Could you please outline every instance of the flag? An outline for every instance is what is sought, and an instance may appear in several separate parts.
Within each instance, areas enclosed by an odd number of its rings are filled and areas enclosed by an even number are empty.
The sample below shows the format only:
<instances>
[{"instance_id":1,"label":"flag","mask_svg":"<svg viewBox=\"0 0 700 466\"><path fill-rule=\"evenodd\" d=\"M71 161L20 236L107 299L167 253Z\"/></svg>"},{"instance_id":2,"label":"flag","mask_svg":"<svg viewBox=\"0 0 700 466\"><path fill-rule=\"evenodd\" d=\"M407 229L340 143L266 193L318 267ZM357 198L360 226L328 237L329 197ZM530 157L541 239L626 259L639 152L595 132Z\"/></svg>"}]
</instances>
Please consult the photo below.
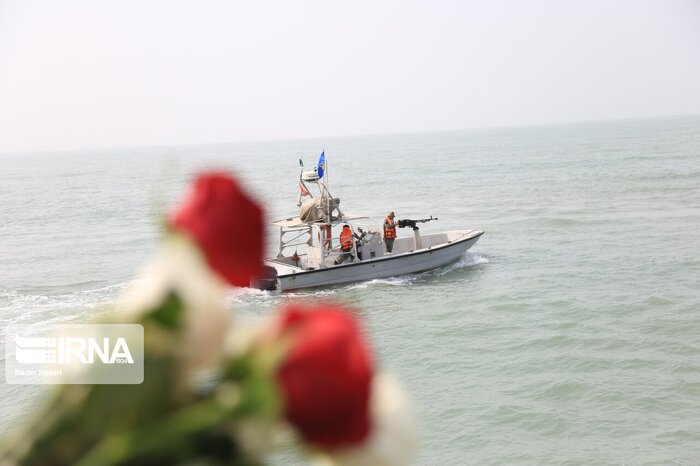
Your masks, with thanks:
<instances>
[{"instance_id":1,"label":"flag","mask_svg":"<svg viewBox=\"0 0 700 466\"><path fill-rule=\"evenodd\" d=\"M325 175L324 174L326 166L325 159L325 151L322 151L322 152L319 159L317 167L317 173L320 179L321 178Z\"/></svg>"},{"instance_id":2,"label":"flag","mask_svg":"<svg viewBox=\"0 0 700 466\"><path fill-rule=\"evenodd\" d=\"M299 186L301 191L301 195L303 196L307 196L311 194L310 193L306 188L301 180L299 180Z\"/></svg>"}]
</instances>

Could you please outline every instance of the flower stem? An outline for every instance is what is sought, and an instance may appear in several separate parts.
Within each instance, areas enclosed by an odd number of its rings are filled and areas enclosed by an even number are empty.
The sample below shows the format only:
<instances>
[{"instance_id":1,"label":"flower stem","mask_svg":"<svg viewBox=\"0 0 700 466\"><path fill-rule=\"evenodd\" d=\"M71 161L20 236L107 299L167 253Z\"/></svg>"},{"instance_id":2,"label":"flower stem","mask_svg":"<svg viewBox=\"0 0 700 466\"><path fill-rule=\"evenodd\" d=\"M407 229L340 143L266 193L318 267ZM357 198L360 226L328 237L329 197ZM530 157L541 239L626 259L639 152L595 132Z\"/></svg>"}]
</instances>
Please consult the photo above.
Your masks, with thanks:
<instances>
[{"instance_id":1,"label":"flower stem","mask_svg":"<svg viewBox=\"0 0 700 466\"><path fill-rule=\"evenodd\" d=\"M185 408L165 419L129 432L110 435L104 438L79 461L75 466L108 466L115 465L142 455L160 450L167 450L169 444L175 439L181 439L218 424L236 415L240 408L240 404L229 407L224 406L215 399L207 399Z\"/></svg>"}]
</instances>

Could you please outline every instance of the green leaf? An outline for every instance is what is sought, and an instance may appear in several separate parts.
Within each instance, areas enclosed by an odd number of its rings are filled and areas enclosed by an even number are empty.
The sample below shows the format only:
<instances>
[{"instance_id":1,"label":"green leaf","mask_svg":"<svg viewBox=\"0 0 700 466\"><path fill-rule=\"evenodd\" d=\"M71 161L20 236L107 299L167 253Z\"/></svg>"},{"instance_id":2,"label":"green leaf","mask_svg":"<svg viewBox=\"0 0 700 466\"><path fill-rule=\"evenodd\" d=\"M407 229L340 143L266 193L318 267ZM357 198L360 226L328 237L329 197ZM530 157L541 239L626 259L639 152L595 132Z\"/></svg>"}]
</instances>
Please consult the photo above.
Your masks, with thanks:
<instances>
[{"instance_id":1,"label":"green leaf","mask_svg":"<svg viewBox=\"0 0 700 466\"><path fill-rule=\"evenodd\" d=\"M184 312L184 303L178 294L174 290L170 290L159 307L147 314L147 319L150 319L158 323L167 328L174 329L179 328L182 324Z\"/></svg>"}]
</instances>

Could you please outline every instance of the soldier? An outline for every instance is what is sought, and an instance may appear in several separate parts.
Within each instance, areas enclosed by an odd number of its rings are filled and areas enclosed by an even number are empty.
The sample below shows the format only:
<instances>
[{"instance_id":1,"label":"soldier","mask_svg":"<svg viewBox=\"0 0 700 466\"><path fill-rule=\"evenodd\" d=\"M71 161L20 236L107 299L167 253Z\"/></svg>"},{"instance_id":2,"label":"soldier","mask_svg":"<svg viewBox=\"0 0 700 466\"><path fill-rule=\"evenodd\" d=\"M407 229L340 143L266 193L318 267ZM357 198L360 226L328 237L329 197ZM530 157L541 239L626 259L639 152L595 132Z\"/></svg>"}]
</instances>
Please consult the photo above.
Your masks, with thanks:
<instances>
[{"instance_id":1,"label":"soldier","mask_svg":"<svg viewBox=\"0 0 700 466\"><path fill-rule=\"evenodd\" d=\"M383 227L384 231L384 240L386 245L386 249L387 253L391 253L393 248L393 244L396 237L396 225L394 221L395 216L393 211L386 216Z\"/></svg>"}]
</instances>

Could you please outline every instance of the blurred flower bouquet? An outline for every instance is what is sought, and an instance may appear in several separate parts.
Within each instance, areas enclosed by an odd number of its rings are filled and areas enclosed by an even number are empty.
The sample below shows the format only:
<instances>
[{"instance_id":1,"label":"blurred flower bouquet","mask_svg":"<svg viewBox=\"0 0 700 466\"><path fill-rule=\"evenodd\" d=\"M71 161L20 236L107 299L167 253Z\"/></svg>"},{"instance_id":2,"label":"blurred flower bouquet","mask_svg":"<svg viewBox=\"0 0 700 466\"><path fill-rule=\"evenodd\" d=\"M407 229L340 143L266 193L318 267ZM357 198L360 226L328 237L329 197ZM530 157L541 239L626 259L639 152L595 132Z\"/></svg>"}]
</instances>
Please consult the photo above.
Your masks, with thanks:
<instances>
[{"instance_id":1,"label":"blurred flower bouquet","mask_svg":"<svg viewBox=\"0 0 700 466\"><path fill-rule=\"evenodd\" d=\"M199 176L185 201L168 220L168 231L161 250L124 298L124 305L111 322L141 324L144 328L144 382L139 385L62 385L35 419L22 428L0 454L0 465L263 465L279 431L291 430L312 461L322 464L365 465L399 465L408 463L413 442L413 424L405 398L389 375L376 373L370 349L351 310L331 303L292 305L280 310L268 324L254 330L231 325L224 301L226 285L245 286L262 273L263 213L227 173L210 173ZM201 373L215 374L202 383Z\"/></svg>"}]
</instances>

